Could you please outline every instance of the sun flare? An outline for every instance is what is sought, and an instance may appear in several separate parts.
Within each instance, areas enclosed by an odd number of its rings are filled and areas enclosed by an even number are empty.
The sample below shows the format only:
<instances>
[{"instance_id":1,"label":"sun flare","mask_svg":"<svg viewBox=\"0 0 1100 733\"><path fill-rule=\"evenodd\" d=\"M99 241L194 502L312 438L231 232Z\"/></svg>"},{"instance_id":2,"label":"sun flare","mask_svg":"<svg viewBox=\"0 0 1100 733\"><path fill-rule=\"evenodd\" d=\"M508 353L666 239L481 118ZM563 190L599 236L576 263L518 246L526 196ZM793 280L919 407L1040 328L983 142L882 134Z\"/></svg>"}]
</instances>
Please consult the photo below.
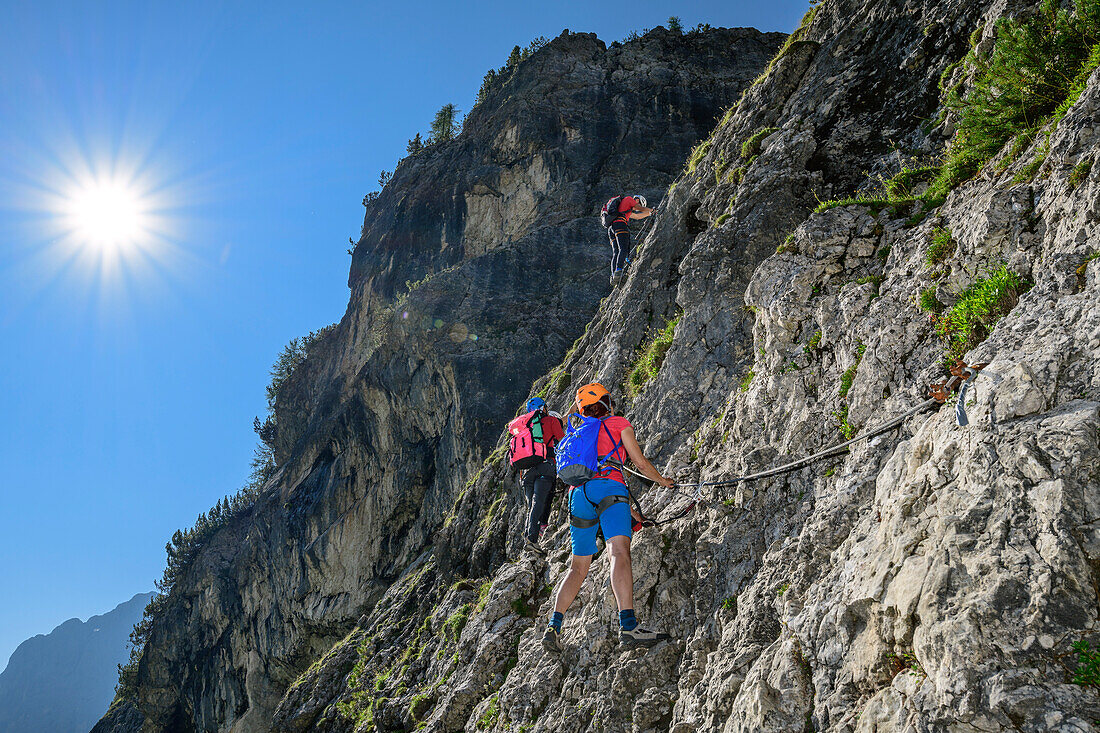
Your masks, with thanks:
<instances>
[{"instance_id":1,"label":"sun flare","mask_svg":"<svg viewBox=\"0 0 1100 733\"><path fill-rule=\"evenodd\" d=\"M128 248L140 243L148 234L148 207L139 191L123 182L112 180L97 180L78 187L68 194L67 216L69 228L76 239L86 244L103 250Z\"/></svg>"}]
</instances>

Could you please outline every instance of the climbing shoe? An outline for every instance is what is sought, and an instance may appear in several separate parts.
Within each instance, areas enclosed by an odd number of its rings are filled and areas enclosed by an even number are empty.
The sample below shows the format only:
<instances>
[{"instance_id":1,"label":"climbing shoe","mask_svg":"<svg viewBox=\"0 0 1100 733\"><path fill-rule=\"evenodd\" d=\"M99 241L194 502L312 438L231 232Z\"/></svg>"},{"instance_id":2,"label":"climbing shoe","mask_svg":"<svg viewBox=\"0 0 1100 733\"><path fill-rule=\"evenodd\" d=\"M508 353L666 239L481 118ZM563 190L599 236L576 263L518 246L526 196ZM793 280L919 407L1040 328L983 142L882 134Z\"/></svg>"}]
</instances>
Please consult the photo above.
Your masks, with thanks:
<instances>
[{"instance_id":1,"label":"climbing shoe","mask_svg":"<svg viewBox=\"0 0 1100 733\"><path fill-rule=\"evenodd\" d=\"M617 270L611 275L610 279L610 283L612 287L617 287L624 279L624 275L622 270Z\"/></svg>"},{"instance_id":2,"label":"climbing shoe","mask_svg":"<svg viewBox=\"0 0 1100 733\"><path fill-rule=\"evenodd\" d=\"M542 646L547 652L559 653L563 650L560 641L560 632L553 627L548 625L545 630L542 639Z\"/></svg>"},{"instance_id":3,"label":"climbing shoe","mask_svg":"<svg viewBox=\"0 0 1100 733\"><path fill-rule=\"evenodd\" d=\"M628 648L641 647L651 647L662 641L670 640L671 636L667 633L650 631L639 626L629 631L620 629L619 636L619 641L621 645Z\"/></svg>"},{"instance_id":4,"label":"climbing shoe","mask_svg":"<svg viewBox=\"0 0 1100 733\"><path fill-rule=\"evenodd\" d=\"M538 543L525 536L524 539L524 547L537 556L543 558L547 557L547 551L541 547Z\"/></svg>"}]
</instances>

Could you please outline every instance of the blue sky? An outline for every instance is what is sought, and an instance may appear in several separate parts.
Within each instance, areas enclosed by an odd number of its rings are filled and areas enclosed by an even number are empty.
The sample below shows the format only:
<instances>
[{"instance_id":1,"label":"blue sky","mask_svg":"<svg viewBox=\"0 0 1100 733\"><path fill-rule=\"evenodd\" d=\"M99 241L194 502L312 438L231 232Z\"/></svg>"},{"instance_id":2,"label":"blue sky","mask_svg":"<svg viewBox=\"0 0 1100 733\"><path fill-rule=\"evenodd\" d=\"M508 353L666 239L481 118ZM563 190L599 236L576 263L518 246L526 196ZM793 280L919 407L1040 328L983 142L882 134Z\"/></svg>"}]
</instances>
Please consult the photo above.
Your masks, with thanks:
<instances>
[{"instance_id":1,"label":"blue sky","mask_svg":"<svg viewBox=\"0 0 1100 733\"><path fill-rule=\"evenodd\" d=\"M0 538L0 667L18 643L69 618L99 614L151 587L163 569L165 540L246 480L253 445L252 417L263 414L268 367L287 340L340 319L347 302L348 238L359 236L363 194L375 188L379 170L392 169L415 131L425 132L435 110L448 101L468 111L486 69L502 65L513 45L570 31L592 31L609 42L678 14L687 28L699 23L791 31L807 8L807 2L633 2L628 13L604 3L438 3L7 2L0 9L0 461L4 474ZM152 237L122 256L106 256L66 232L58 212L82 180L112 176L132 182L152 212Z\"/></svg>"}]
</instances>

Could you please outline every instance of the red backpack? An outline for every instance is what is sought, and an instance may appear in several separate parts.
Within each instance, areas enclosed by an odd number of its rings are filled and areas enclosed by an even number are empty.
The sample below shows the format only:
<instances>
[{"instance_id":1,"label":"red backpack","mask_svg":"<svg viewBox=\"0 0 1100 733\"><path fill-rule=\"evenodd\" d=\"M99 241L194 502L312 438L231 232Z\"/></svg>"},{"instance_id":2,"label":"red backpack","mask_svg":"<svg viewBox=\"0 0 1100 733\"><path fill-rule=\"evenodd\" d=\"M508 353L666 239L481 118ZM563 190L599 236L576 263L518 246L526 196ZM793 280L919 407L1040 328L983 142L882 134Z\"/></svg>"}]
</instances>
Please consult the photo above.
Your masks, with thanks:
<instances>
[{"instance_id":1,"label":"red backpack","mask_svg":"<svg viewBox=\"0 0 1100 733\"><path fill-rule=\"evenodd\" d=\"M531 424L538 411L532 411L517 417L508 424L508 431L510 435L509 450L509 459L512 466L521 470L528 469L545 461L547 454L547 446L541 439L541 433L538 440L533 433Z\"/></svg>"}]
</instances>

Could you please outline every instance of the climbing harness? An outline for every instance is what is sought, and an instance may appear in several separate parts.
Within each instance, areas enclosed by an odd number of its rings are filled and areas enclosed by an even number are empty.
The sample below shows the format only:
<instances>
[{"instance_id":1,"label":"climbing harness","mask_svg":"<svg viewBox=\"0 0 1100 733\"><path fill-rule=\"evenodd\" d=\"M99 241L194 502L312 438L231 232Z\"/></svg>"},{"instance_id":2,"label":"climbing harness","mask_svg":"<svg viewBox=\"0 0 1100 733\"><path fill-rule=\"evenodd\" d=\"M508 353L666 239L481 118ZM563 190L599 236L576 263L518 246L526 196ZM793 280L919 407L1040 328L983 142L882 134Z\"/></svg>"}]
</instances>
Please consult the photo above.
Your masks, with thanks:
<instances>
[{"instance_id":1,"label":"climbing harness","mask_svg":"<svg viewBox=\"0 0 1100 733\"><path fill-rule=\"evenodd\" d=\"M929 387L930 398L896 417L843 442L802 458L777 467L725 480L674 484L672 490L683 496L688 496L689 502L686 507L672 516L661 520L653 520L646 517L632 492L630 496L643 520L643 526L661 526L686 516L699 502L704 501L702 492L705 487L728 487L744 482L757 480L792 472L841 452L854 443L869 439L899 427L911 416L943 404L954 390L959 390L956 406L956 421L961 428L969 424L964 405L967 389L971 387L979 371L988 366L988 362L970 365L958 360L949 370L953 378L942 383L934 384ZM622 464L621 469L642 479L651 480L644 475ZM689 495L675 489L695 487L695 492Z\"/></svg>"},{"instance_id":2,"label":"climbing harness","mask_svg":"<svg viewBox=\"0 0 1100 733\"><path fill-rule=\"evenodd\" d=\"M589 528L598 525L600 516L608 509L612 506L619 503L625 503L629 501L628 497L620 495L610 495L603 498L597 503L593 502L588 498L586 492L583 497L594 507L597 516L593 519L588 519L582 518L570 513L570 525L582 529ZM584 492L584 486L574 488Z\"/></svg>"}]
</instances>

